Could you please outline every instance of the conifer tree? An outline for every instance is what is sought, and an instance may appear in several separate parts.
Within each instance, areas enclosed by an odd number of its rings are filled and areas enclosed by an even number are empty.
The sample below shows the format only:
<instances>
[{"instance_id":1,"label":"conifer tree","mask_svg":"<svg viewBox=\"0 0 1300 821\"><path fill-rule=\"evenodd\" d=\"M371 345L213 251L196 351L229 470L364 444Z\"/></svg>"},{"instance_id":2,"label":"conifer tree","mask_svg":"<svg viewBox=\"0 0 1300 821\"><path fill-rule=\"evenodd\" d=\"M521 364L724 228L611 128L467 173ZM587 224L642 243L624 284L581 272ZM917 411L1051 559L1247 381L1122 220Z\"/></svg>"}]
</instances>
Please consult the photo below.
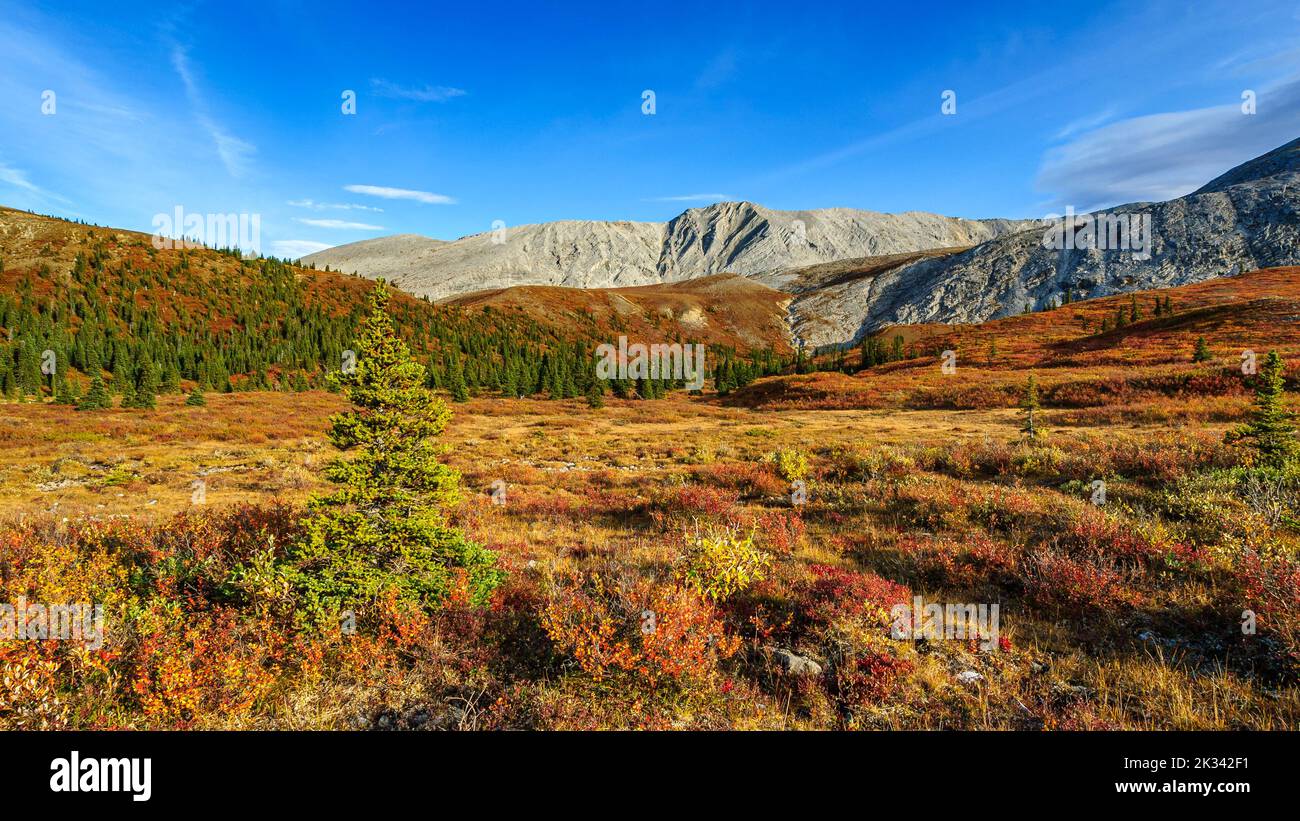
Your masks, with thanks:
<instances>
[{"instance_id":1,"label":"conifer tree","mask_svg":"<svg viewBox=\"0 0 1300 821\"><path fill-rule=\"evenodd\" d=\"M156 405L156 400L158 389L158 372L155 365L151 362L145 362L140 369L139 379L136 383L132 402L129 406L124 404L124 407L132 407L142 409L154 409Z\"/></svg>"},{"instance_id":2,"label":"conifer tree","mask_svg":"<svg viewBox=\"0 0 1300 821\"><path fill-rule=\"evenodd\" d=\"M470 398L469 391L466 381L464 370L459 358L457 358L452 364L448 378L448 388L451 394L453 401L460 403L466 402Z\"/></svg>"},{"instance_id":3,"label":"conifer tree","mask_svg":"<svg viewBox=\"0 0 1300 821\"><path fill-rule=\"evenodd\" d=\"M64 376L60 376L57 380L54 396L54 404L74 406L79 403L80 397L77 395L75 385Z\"/></svg>"},{"instance_id":4,"label":"conifer tree","mask_svg":"<svg viewBox=\"0 0 1300 821\"><path fill-rule=\"evenodd\" d=\"M103 409L111 407L111 397L100 374L93 373L90 385L86 395L77 406L77 410L92 410Z\"/></svg>"},{"instance_id":5,"label":"conifer tree","mask_svg":"<svg viewBox=\"0 0 1300 821\"><path fill-rule=\"evenodd\" d=\"M129 392L133 392L130 386L132 381L129 375L124 356L115 354L113 358L112 372L111 376L112 392L124 396Z\"/></svg>"},{"instance_id":6,"label":"conifer tree","mask_svg":"<svg viewBox=\"0 0 1300 821\"><path fill-rule=\"evenodd\" d=\"M1227 439L1231 442L1244 442L1253 447L1260 463L1268 467L1281 468L1300 451L1300 444L1296 440L1295 414L1285 406L1284 363L1276 351L1271 351L1260 370L1250 422L1229 433Z\"/></svg>"},{"instance_id":7,"label":"conifer tree","mask_svg":"<svg viewBox=\"0 0 1300 821\"><path fill-rule=\"evenodd\" d=\"M196 384L194 388L187 397L185 404L188 406L202 406L206 405L206 399L202 391L200 386Z\"/></svg>"},{"instance_id":8,"label":"conifer tree","mask_svg":"<svg viewBox=\"0 0 1300 821\"><path fill-rule=\"evenodd\" d=\"M594 409L603 408L605 404L604 399L604 389L600 380L594 379L591 383L586 394L586 398L588 406Z\"/></svg>"},{"instance_id":9,"label":"conifer tree","mask_svg":"<svg viewBox=\"0 0 1300 821\"><path fill-rule=\"evenodd\" d=\"M345 607L371 614L367 608L390 590L403 602L424 607L435 606L460 584L474 604L483 604L502 578L494 555L449 525L445 511L459 498L459 474L438 460L442 450L432 441L442 433L451 415L447 406L424 387L424 370L397 335L388 313L389 289L381 279L370 294L370 313L359 332L356 369L348 374L333 374L353 406L350 411L332 416L329 436L333 444L353 458L340 458L329 465L324 475L339 488L333 493L310 501L304 539L291 550L295 583L303 597L307 618L318 620L334 617Z\"/></svg>"},{"instance_id":10,"label":"conifer tree","mask_svg":"<svg viewBox=\"0 0 1300 821\"><path fill-rule=\"evenodd\" d=\"M1020 405L1021 409L1025 411L1025 425L1021 430L1031 439L1037 439L1039 432L1035 423L1035 412L1040 409L1038 390L1035 377L1031 374L1028 378Z\"/></svg>"},{"instance_id":11,"label":"conifer tree","mask_svg":"<svg viewBox=\"0 0 1300 821\"><path fill-rule=\"evenodd\" d=\"M1193 356L1193 362L1198 363L1208 361L1212 359L1212 354L1204 336L1198 338Z\"/></svg>"}]
</instances>

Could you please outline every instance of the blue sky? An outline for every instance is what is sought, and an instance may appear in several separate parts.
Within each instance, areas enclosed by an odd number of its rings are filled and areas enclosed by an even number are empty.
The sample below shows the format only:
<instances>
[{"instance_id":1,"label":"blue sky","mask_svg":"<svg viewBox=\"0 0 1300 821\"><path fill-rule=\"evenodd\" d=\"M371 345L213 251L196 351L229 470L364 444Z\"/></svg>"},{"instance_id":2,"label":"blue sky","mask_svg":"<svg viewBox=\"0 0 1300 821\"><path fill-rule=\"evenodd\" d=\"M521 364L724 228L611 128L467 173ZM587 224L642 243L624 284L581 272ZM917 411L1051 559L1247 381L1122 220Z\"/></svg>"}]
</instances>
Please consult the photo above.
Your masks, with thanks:
<instances>
[{"instance_id":1,"label":"blue sky","mask_svg":"<svg viewBox=\"0 0 1300 821\"><path fill-rule=\"evenodd\" d=\"M718 199L751 200L777 209L851 207L885 211L924 210L965 217L1031 217L1185 194L1227 168L1300 135L1300 3L887 3L570 3L404 4L254 3L0 2L0 204L148 232L158 213L260 213L263 252L289 256L384 234L414 232L445 239L490 230L495 219L513 225L561 219L663 220ZM357 114L342 114L342 92L356 91ZM956 114L941 114L943 91L956 92ZM1256 114L1242 114L1242 93L1254 91ZM644 90L655 91L655 114L643 114ZM44 91L55 91L55 113L42 113Z\"/></svg>"}]
</instances>

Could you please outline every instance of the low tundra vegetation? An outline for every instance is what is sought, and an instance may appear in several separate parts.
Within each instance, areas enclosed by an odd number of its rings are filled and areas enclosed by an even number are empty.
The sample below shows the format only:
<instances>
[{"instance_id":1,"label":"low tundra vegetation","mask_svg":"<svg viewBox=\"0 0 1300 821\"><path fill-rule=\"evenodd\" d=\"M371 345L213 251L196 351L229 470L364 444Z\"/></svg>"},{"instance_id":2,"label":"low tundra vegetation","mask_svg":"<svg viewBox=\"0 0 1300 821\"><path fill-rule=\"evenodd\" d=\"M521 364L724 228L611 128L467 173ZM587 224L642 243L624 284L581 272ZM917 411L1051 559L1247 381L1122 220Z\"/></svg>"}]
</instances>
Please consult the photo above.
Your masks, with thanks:
<instances>
[{"instance_id":1,"label":"low tundra vegetation","mask_svg":"<svg viewBox=\"0 0 1300 821\"><path fill-rule=\"evenodd\" d=\"M74 486L92 512L69 516L51 506L0 524L0 602L93 602L102 608L102 641L32 640L0 633L0 726L7 728L750 729L1295 729L1300 726L1300 476L1280 362L1265 360L1253 400L1219 425L1061 423L1045 377L1032 439L1016 406L1026 378L1019 373L1002 412L972 415L903 411L886 418L744 411L681 396L651 403L611 396L600 408L573 399L539 420L538 401L469 402L451 420L377 320L368 361L385 365L342 386L352 407L315 392L270 399L214 397L187 440L168 397L149 415L71 411L88 427L48 429L39 470L5 469L0 485L12 498ZM242 473L282 476L288 467L277 445L232 447L210 433L266 414L273 407L297 427L327 429L336 461L304 433L300 483L242 487L252 499L141 513L138 499L166 486L168 473L132 442L159 436L199 465L200 439L220 445L229 473L213 473L212 500ZM87 456L102 427L117 431L129 453ZM981 607L998 616L979 633L947 616ZM0 437L16 443L21 424L46 408L21 408Z\"/></svg>"},{"instance_id":2,"label":"low tundra vegetation","mask_svg":"<svg viewBox=\"0 0 1300 821\"><path fill-rule=\"evenodd\" d=\"M101 602L106 639L97 650L69 641L0 641L0 722L9 727L778 728L1294 728L1300 720L1296 676L1300 655L1300 487L1295 469L1242 467L1223 438L1189 432L1165 437L1093 437L1062 446L1018 440L896 446L838 445L808 454L808 501L793 506L766 456L696 466L667 462L659 472L537 472L511 489L504 505L474 494L448 505L446 525L498 557L489 592L455 574L437 598L409 597L400 586L365 588L364 618L301 618L317 602L296 561L313 517L296 502L199 508L159 520L60 521L31 518L0 531L0 600ZM896 639L892 610L922 602L999 604L998 641L991 648L976 637ZM1094 498L1093 477L1105 477L1105 502Z\"/></svg>"}]
</instances>

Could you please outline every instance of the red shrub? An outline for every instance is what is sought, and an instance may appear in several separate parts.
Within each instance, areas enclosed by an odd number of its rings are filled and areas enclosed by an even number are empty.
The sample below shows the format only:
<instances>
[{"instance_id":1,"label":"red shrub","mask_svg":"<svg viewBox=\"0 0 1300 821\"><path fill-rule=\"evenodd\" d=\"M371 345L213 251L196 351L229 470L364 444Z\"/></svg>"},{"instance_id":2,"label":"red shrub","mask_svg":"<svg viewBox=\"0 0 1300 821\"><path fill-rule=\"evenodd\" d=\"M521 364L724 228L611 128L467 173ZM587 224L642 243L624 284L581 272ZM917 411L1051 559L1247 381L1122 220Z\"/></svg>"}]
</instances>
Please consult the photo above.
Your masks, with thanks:
<instances>
[{"instance_id":1,"label":"red shrub","mask_svg":"<svg viewBox=\"0 0 1300 821\"><path fill-rule=\"evenodd\" d=\"M1264 559L1252 553L1242 563L1238 571L1245 593L1247 606L1256 612L1258 626L1275 634L1294 661L1300 662L1300 562L1288 557Z\"/></svg>"},{"instance_id":2,"label":"red shrub","mask_svg":"<svg viewBox=\"0 0 1300 821\"><path fill-rule=\"evenodd\" d=\"M805 584L799 594L800 610L804 618L812 625L823 626L841 617L865 618L887 629L890 623L889 612L895 604L911 602L912 593L909 588L871 573L852 571L818 563L810 567L813 578Z\"/></svg>"},{"instance_id":3,"label":"red shrub","mask_svg":"<svg viewBox=\"0 0 1300 821\"><path fill-rule=\"evenodd\" d=\"M836 695L849 707L859 707L882 702L894 692L901 680L915 669L914 662L886 653L868 653L845 659L835 670L834 687Z\"/></svg>"},{"instance_id":4,"label":"red shrub","mask_svg":"<svg viewBox=\"0 0 1300 821\"><path fill-rule=\"evenodd\" d=\"M1092 561L1081 560L1059 553L1039 553L1032 561L1027 585L1030 596L1040 603L1081 614L1089 610L1109 610L1134 602L1131 593L1125 589L1123 577L1112 567Z\"/></svg>"}]
</instances>

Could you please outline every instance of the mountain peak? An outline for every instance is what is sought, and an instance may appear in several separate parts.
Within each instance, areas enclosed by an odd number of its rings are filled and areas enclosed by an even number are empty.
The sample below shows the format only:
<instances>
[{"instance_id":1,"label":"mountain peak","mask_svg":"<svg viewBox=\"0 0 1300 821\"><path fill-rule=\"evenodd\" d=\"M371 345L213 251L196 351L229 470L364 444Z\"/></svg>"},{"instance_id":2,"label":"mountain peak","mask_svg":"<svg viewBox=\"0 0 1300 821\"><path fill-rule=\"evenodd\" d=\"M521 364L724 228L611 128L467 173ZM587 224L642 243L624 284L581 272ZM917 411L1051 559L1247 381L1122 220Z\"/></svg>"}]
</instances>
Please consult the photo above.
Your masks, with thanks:
<instances>
[{"instance_id":1,"label":"mountain peak","mask_svg":"<svg viewBox=\"0 0 1300 821\"><path fill-rule=\"evenodd\" d=\"M1262 155L1235 167L1214 179L1193 193L1200 194L1217 192L1233 186L1252 182L1284 174L1293 174L1300 173L1300 137Z\"/></svg>"}]
</instances>

